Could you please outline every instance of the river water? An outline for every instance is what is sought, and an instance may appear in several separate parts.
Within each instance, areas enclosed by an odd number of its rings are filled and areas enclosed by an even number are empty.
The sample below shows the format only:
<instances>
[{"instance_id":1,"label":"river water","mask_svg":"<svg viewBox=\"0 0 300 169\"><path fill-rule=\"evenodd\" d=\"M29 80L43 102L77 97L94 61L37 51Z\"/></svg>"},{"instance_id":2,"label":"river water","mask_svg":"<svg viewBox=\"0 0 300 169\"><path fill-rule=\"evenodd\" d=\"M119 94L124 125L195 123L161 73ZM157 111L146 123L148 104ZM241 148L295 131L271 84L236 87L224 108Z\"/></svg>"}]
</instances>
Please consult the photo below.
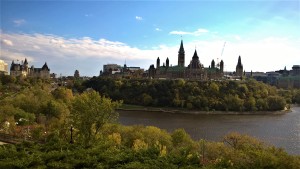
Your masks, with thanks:
<instances>
[{"instance_id":1,"label":"river water","mask_svg":"<svg viewBox=\"0 0 300 169\"><path fill-rule=\"evenodd\" d=\"M223 136L231 132L236 132L249 135L257 138L269 144L284 148L288 153L293 154L300 155L300 107L294 107L291 112L280 115L205 115L183 114L156 112L147 112L125 111L118 112L120 116L119 119L121 124L126 125L136 125L155 126L168 131L171 132L178 128L183 128L186 132L190 134L192 138L196 140L203 139L214 141L222 141Z\"/></svg>"}]
</instances>

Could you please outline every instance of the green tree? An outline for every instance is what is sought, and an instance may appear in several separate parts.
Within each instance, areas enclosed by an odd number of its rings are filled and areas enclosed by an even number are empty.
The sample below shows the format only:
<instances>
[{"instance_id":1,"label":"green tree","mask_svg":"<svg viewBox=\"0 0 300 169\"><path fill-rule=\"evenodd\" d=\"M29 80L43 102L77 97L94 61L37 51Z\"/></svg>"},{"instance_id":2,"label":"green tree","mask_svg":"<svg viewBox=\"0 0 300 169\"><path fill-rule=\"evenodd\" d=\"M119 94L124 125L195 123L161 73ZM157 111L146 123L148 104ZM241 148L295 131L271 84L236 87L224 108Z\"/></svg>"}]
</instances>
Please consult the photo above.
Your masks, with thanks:
<instances>
[{"instance_id":1,"label":"green tree","mask_svg":"<svg viewBox=\"0 0 300 169\"><path fill-rule=\"evenodd\" d=\"M151 105L151 104L153 101L151 96L145 93L143 93L142 98L143 101L143 105L147 106Z\"/></svg>"},{"instance_id":2,"label":"green tree","mask_svg":"<svg viewBox=\"0 0 300 169\"><path fill-rule=\"evenodd\" d=\"M298 104L300 104L300 90L298 90L295 94L293 98L293 101Z\"/></svg>"},{"instance_id":3,"label":"green tree","mask_svg":"<svg viewBox=\"0 0 300 169\"><path fill-rule=\"evenodd\" d=\"M274 111L275 110L283 110L285 108L286 104L286 103L285 99L279 96L269 96L267 99L267 101L269 109L270 110Z\"/></svg>"},{"instance_id":4,"label":"green tree","mask_svg":"<svg viewBox=\"0 0 300 169\"><path fill-rule=\"evenodd\" d=\"M103 125L109 122L114 122L118 117L118 113L114 109L120 106L121 102L114 102L108 98L102 97L95 91L88 91L90 92L85 92L80 95L76 96L72 103L71 115L75 129L79 130L79 134L83 141L87 144L94 139Z\"/></svg>"},{"instance_id":5,"label":"green tree","mask_svg":"<svg viewBox=\"0 0 300 169\"><path fill-rule=\"evenodd\" d=\"M252 111L256 111L257 110L256 106L256 102L254 97L250 96L245 102L244 105L246 109L247 110Z\"/></svg>"},{"instance_id":6,"label":"green tree","mask_svg":"<svg viewBox=\"0 0 300 169\"><path fill-rule=\"evenodd\" d=\"M73 99L73 95L72 90L68 89L64 87L60 87L56 89L52 92L52 96L53 95L55 99L59 99L64 101L64 102L68 103Z\"/></svg>"}]
</instances>

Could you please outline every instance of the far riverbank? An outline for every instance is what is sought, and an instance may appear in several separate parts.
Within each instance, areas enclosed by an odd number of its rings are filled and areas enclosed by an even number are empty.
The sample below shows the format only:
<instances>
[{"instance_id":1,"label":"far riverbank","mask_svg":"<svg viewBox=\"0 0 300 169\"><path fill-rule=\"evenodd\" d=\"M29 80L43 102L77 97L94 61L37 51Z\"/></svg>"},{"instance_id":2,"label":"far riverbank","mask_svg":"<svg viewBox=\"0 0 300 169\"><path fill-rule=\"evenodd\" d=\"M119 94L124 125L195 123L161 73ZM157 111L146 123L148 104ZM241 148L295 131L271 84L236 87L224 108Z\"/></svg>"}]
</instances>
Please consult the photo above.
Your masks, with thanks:
<instances>
[{"instance_id":1,"label":"far riverbank","mask_svg":"<svg viewBox=\"0 0 300 169\"><path fill-rule=\"evenodd\" d=\"M193 110L178 108L174 108L166 107L168 108L158 107L160 108L154 107L147 107L135 105L129 105L125 104L120 108L117 109L117 111L126 111L149 112L153 112L172 113L188 114L201 115L270 115L268 114L279 115L284 114L292 111L291 109L287 109L278 111L239 111L241 112L233 111L213 111L215 110L207 111ZM292 105L291 108L295 106L300 106L298 105Z\"/></svg>"}]
</instances>

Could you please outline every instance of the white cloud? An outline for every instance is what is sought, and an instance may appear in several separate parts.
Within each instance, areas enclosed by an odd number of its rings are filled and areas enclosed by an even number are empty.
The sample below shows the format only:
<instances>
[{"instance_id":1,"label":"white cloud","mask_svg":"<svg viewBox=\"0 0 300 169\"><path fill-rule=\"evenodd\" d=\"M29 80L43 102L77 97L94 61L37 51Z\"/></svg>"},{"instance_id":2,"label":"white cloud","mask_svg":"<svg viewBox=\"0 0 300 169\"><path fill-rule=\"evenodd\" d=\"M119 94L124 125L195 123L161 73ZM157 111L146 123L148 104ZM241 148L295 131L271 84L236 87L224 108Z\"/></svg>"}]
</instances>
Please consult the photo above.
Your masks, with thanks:
<instances>
[{"instance_id":1,"label":"white cloud","mask_svg":"<svg viewBox=\"0 0 300 169\"><path fill-rule=\"evenodd\" d=\"M13 46L13 42L10 40L4 39L3 38L1 42L5 45L9 46Z\"/></svg>"},{"instance_id":2,"label":"white cloud","mask_svg":"<svg viewBox=\"0 0 300 169\"><path fill-rule=\"evenodd\" d=\"M148 69L151 64L155 64L157 57L160 57L162 64L168 56L171 64L177 65L178 50L180 45L180 39L177 45L171 46L163 44L158 45L145 50L130 46L126 43L104 39L95 40L89 37L77 38L66 38L54 35L6 33L1 32L2 43L6 43L13 42L13 45L3 45L1 48L0 57L9 63L13 60L22 60L26 57L30 62L29 64L38 67L42 66L46 61L52 72L65 75L72 75L76 69L79 69L80 74L89 76L98 75L101 69L103 64L114 63L122 65L126 59L128 66L137 66ZM200 61L207 68L213 58L215 61L223 59L225 64L225 70L230 71L234 71L237 63L238 56L241 55L245 71L266 71L282 69L285 65L289 69L295 64L300 64L300 50L298 46L300 39L295 41L285 38L268 37L264 39L253 41L227 41L222 57L221 54L225 39L217 40L202 40L187 42L183 41L186 54L186 66L188 65L193 55L196 45Z\"/></svg>"},{"instance_id":3,"label":"white cloud","mask_svg":"<svg viewBox=\"0 0 300 169\"><path fill-rule=\"evenodd\" d=\"M139 16L135 16L135 19L139 21L143 20L143 18Z\"/></svg>"},{"instance_id":4,"label":"white cloud","mask_svg":"<svg viewBox=\"0 0 300 169\"><path fill-rule=\"evenodd\" d=\"M205 29L200 28L200 29L197 30L193 32L179 31L172 31L168 34L177 35L186 35L199 36L205 34L203 33L208 33L209 31Z\"/></svg>"},{"instance_id":5,"label":"white cloud","mask_svg":"<svg viewBox=\"0 0 300 169\"><path fill-rule=\"evenodd\" d=\"M16 26L20 26L26 23L26 20L22 19L15 19L17 20L13 20L13 22L15 25Z\"/></svg>"},{"instance_id":6,"label":"white cloud","mask_svg":"<svg viewBox=\"0 0 300 169\"><path fill-rule=\"evenodd\" d=\"M236 35L233 37L237 40L241 40L241 37L237 35Z\"/></svg>"},{"instance_id":7,"label":"white cloud","mask_svg":"<svg viewBox=\"0 0 300 169\"><path fill-rule=\"evenodd\" d=\"M172 31L168 34L177 35L183 35L192 34L190 32L178 31Z\"/></svg>"},{"instance_id":8,"label":"white cloud","mask_svg":"<svg viewBox=\"0 0 300 169\"><path fill-rule=\"evenodd\" d=\"M92 14L86 14L83 16L88 17L92 17L94 15Z\"/></svg>"},{"instance_id":9,"label":"white cloud","mask_svg":"<svg viewBox=\"0 0 300 169\"><path fill-rule=\"evenodd\" d=\"M156 31L163 31L159 28L155 28Z\"/></svg>"},{"instance_id":10,"label":"white cloud","mask_svg":"<svg viewBox=\"0 0 300 169\"><path fill-rule=\"evenodd\" d=\"M36 49L40 49L40 47L36 45L34 45L33 48Z\"/></svg>"}]
</instances>

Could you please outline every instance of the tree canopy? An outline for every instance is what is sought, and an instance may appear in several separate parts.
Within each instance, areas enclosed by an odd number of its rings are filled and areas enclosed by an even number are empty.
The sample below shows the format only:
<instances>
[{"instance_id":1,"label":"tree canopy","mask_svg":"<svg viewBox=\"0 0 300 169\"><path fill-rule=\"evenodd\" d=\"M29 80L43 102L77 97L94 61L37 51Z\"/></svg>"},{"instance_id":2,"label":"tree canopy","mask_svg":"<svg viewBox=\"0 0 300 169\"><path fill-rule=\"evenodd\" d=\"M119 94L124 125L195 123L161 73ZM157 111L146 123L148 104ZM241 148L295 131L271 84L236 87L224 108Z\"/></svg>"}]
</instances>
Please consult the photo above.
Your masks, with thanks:
<instances>
[{"instance_id":1,"label":"tree canopy","mask_svg":"<svg viewBox=\"0 0 300 169\"><path fill-rule=\"evenodd\" d=\"M114 100L122 100L127 104L131 104L147 106L170 107L175 107L202 110L239 111L264 111L268 110L272 111L277 110L283 110L286 106L286 99L276 88L254 80L253 79L245 81L186 81L182 79L175 80L135 79L113 79L107 78L95 77L90 80L83 83L86 88L92 88L106 96L111 98ZM297 94L295 95L294 100L298 100Z\"/></svg>"}]
</instances>

